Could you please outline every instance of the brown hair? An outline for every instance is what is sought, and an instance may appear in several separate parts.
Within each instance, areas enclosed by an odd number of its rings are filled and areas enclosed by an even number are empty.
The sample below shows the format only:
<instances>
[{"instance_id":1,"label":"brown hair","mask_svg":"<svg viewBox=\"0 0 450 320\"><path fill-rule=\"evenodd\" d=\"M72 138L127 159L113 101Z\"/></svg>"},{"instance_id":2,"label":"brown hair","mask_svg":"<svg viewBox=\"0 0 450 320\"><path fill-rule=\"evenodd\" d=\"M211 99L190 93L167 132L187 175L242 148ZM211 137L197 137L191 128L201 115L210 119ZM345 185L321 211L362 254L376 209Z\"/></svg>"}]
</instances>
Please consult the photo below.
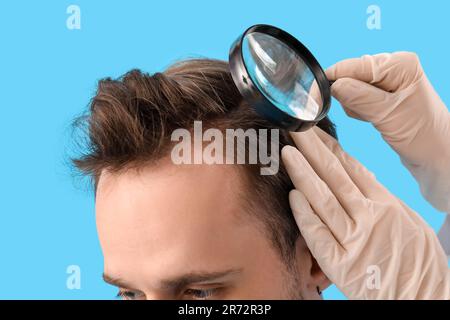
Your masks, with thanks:
<instances>
[{"instance_id":1,"label":"brown hair","mask_svg":"<svg viewBox=\"0 0 450 320\"><path fill-rule=\"evenodd\" d=\"M87 130L87 143L83 154L73 160L74 165L85 174L93 176L95 184L103 168L116 171L133 166L140 166L168 155L171 143L170 138L173 131L178 128L192 128L194 121L201 119L203 126L248 129L273 128L271 124L260 117L243 101L233 82L226 62L217 60L203 59L195 59L178 62L163 72L150 75L137 70L131 70L117 80L106 78L99 81L97 93L91 102L88 114L74 121L76 126L84 126ZM252 166L246 166L247 179L251 186L252 194L248 196L251 211L259 217L266 227L269 236L283 258L290 260L295 253L295 243L299 235L298 229L289 207L288 192L294 188L281 162L278 174L263 176ZM329 119L325 118L317 125L336 138L334 126ZM284 145L293 144L287 132L280 130L280 150Z\"/></svg>"}]
</instances>

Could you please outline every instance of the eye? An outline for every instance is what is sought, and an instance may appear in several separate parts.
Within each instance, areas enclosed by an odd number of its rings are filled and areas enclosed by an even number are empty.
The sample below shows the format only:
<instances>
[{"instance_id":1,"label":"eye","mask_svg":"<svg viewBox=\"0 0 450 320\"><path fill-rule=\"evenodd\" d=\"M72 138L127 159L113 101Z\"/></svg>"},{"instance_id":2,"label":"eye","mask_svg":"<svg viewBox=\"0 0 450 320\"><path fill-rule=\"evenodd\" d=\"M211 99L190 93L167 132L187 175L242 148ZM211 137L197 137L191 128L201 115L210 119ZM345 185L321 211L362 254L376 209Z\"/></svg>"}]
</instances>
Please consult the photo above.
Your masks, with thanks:
<instances>
[{"instance_id":1,"label":"eye","mask_svg":"<svg viewBox=\"0 0 450 320\"><path fill-rule=\"evenodd\" d=\"M189 299L199 299L199 300L211 298L219 289L220 288L214 288L210 289L187 289L184 293L185 296Z\"/></svg>"},{"instance_id":2,"label":"eye","mask_svg":"<svg viewBox=\"0 0 450 320\"><path fill-rule=\"evenodd\" d=\"M122 289L118 292L117 297L123 300L141 300L145 298L143 293L131 291L129 290L122 290Z\"/></svg>"}]
</instances>

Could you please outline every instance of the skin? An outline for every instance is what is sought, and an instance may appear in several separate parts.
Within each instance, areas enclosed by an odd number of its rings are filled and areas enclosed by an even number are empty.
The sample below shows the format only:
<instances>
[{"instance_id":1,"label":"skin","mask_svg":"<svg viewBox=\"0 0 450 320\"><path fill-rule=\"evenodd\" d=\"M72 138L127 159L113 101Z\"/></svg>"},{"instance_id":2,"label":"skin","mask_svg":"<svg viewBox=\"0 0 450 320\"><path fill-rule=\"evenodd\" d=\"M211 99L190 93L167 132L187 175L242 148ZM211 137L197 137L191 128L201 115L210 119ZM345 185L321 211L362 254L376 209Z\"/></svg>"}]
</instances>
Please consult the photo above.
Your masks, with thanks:
<instances>
[{"instance_id":1,"label":"skin","mask_svg":"<svg viewBox=\"0 0 450 320\"><path fill-rule=\"evenodd\" d=\"M245 192L239 172L233 166L219 165L174 165L169 159L163 159L159 163L136 170L132 169L115 174L104 170L99 177L96 198L96 220L99 238L104 257L104 280L119 287L122 297L130 299L320 299L317 288L326 288L328 281L316 264L302 238L297 241L295 265L289 270L269 240L260 221L246 213L239 194Z\"/></svg>"}]
</instances>

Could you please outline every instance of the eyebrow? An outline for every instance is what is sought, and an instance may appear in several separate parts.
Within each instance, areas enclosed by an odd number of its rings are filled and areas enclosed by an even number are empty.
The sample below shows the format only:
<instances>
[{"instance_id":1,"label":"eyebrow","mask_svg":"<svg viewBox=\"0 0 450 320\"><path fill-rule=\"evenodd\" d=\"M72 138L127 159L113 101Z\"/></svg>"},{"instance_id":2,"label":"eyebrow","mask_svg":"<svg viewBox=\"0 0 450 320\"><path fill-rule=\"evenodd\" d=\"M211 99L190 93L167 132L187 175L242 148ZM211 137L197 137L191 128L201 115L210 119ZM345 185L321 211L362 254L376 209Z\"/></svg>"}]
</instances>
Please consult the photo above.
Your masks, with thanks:
<instances>
[{"instance_id":1,"label":"eyebrow","mask_svg":"<svg viewBox=\"0 0 450 320\"><path fill-rule=\"evenodd\" d=\"M243 269L227 269L229 270L214 272L194 272L183 275L177 278L165 280L161 281L161 287L165 289L171 290L175 290L183 287L189 284L196 283L217 281L215 282L226 280L227 277L240 273Z\"/></svg>"},{"instance_id":2,"label":"eyebrow","mask_svg":"<svg viewBox=\"0 0 450 320\"><path fill-rule=\"evenodd\" d=\"M122 288L133 289L134 291L134 288L126 283L125 281L119 278L115 278L104 273L102 275L103 280L107 283L114 286Z\"/></svg>"},{"instance_id":3,"label":"eyebrow","mask_svg":"<svg viewBox=\"0 0 450 320\"><path fill-rule=\"evenodd\" d=\"M242 272L242 269L229 269L224 271L210 272L196 272L188 273L176 278L163 280L161 283L161 288L168 290L176 290L185 286L189 284L195 283L217 281L224 280L228 277ZM121 288L134 289L130 286L124 280L119 278L115 278L103 273L103 280L107 283Z\"/></svg>"}]
</instances>

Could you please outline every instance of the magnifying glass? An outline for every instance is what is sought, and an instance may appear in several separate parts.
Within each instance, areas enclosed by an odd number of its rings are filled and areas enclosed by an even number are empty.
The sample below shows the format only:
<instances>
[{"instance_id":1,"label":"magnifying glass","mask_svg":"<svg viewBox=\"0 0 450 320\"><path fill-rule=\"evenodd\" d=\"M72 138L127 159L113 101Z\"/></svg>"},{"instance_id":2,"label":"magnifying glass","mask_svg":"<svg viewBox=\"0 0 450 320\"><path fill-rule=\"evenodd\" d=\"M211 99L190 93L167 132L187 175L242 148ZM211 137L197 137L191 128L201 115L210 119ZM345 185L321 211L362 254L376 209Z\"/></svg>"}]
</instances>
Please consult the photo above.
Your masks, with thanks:
<instances>
[{"instance_id":1,"label":"magnifying glass","mask_svg":"<svg viewBox=\"0 0 450 320\"><path fill-rule=\"evenodd\" d=\"M329 110L331 101L330 84L322 68L308 49L299 41L287 32L270 25L254 25L246 30L231 46L229 57L229 66L234 83L245 100L264 118L280 128L292 131L304 131L312 127L318 122L325 117Z\"/></svg>"}]
</instances>

